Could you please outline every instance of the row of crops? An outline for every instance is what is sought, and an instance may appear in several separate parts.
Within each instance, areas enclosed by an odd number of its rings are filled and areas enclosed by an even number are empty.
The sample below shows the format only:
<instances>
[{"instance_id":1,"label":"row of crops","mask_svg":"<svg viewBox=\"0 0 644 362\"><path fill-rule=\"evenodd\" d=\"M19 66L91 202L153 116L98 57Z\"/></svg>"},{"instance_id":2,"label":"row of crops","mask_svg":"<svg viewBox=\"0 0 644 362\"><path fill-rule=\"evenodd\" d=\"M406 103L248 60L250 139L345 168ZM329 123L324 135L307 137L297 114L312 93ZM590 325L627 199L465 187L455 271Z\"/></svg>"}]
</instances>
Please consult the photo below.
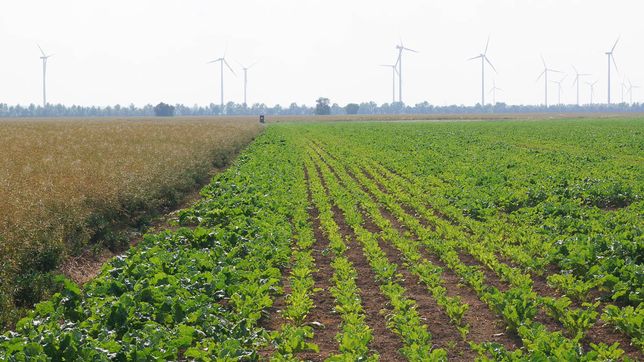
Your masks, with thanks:
<instances>
[{"instance_id":1,"label":"row of crops","mask_svg":"<svg viewBox=\"0 0 644 362\"><path fill-rule=\"evenodd\" d=\"M642 124L638 121L611 122L479 123L349 123L273 125L258 138L230 169L216 177L202 192L202 200L179 215L183 228L149 236L125 255L108 262L98 278L81 289L67 281L63 291L37 307L11 331L0 337L0 360L296 360L363 361L390 360L434 361L475 359L512 361L553 360L579 361L641 359L644 346L642 292L644 281L642 227ZM368 297L376 292L383 302L375 313ZM321 294L329 293L333 306L322 310ZM376 343L384 339L396 339L396 351ZM322 325L320 314L330 315L337 325ZM329 280L320 281L321 269L329 270ZM324 331L335 331L327 341Z\"/></svg>"}]
</instances>

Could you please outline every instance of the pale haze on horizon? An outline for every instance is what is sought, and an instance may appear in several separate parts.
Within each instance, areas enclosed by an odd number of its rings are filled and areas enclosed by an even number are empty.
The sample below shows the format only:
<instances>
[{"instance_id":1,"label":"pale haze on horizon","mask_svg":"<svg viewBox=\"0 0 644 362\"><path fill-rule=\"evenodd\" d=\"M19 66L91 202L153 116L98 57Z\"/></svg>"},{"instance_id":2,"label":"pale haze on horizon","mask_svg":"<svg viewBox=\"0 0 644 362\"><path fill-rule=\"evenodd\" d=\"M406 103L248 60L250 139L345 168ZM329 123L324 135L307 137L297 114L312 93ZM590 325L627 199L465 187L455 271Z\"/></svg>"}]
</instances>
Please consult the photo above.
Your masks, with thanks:
<instances>
[{"instance_id":1,"label":"pale haze on horizon","mask_svg":"<svg viewBox=\"0 0 644 362\"><path fill-rule=\"evenodd\" d=\"M606 103L607 65L606 51L621 37L614 54L619 71L612 70L612 101L621 102L621 83L627 76L633 84L644 86L643 2L634 0L539 0L374 1L262 0L216 1L190 0L85 1L3 0L0 16L0 103L29 105L42 103L40 46L52 55L47 68L48 103L106 106L165 102L192 105L219 104L219 64L205 64L225 54L238 76L225 72L225 101L243 103L243 73L238 62L247 65L257 62L248 72L248 102L287 106L293 102L310 105L321 95L342 106L350 102L391 102L391 70L378 65L396 62L396 44L401 40L419 54L403 53L403 101L411 105L425 101L435 105L472 105L480 102L480 61L466 61L482 52L489 34L488 56L499 73L486 68L486 94L493 82L504 91L497 93L497 101L512 104L543 104L544 83L536 80L542 70L541 53L550 67L568 74L562 88L562 103L575 104L573 64L582 73L592 73L583 81L596 81L594 102ZM549 104L558 103L555 83L550 84ZM589 103L589 87L584 83L581 89L581 103ZM634 88L633 101L642 102L644 90Z\"/></svg>"}]
</instances>

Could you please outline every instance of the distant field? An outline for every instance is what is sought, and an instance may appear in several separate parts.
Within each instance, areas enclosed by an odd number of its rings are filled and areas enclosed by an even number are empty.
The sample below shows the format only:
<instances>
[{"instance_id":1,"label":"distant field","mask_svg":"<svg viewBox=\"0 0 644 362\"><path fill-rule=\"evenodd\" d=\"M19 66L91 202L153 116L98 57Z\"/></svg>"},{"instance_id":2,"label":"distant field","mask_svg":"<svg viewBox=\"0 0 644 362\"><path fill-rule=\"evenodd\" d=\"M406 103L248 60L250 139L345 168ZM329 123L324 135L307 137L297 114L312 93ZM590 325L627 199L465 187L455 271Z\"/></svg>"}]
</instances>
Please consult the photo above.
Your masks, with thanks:
<instances>
[{"instance_id":1,"label":"distant field","mask_svg":"<svg viewBox=\"0 0 644 362\"><path fill-rule=\"evenodd\" d=\"M114 230L120 226L135 226L145 223L150 216L176 204L187 193L206 180L212 168L222 167L261 131L257 121L236 119L176 118L168 120L138 118L134 120L119 119L33 120L0 120L0 302L0 322L10 319L9 313L15 307L27 306L47 291L51 276L47 273L54 269L69 255L77 253L91 243L99 243L103 246L117 248L125 241Z\"/></svg>"}]
</instances>

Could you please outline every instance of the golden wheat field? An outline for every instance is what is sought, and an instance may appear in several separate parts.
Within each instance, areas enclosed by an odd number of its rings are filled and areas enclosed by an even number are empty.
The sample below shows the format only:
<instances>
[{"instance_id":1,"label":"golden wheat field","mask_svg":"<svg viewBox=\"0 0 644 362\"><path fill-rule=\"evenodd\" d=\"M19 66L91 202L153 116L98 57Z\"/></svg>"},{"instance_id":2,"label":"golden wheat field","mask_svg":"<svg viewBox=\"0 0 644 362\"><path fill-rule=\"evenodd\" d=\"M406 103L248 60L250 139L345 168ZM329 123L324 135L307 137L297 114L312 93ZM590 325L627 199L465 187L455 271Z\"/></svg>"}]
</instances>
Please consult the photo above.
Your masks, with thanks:
<instances>
[{"instance_id":1,"label":"golden wheat field","mask_svg":"<svg viewBox=\"0 0 644 362\"><path fill-rule=\"evenodd\" d=\"M7 310L28 305L46 293L51 277L47 274L53 270L67 257L96 242L109 248L120 242L113 233L114 229L124 225L134 226L145 223L150 214L159 213L174 205L187 193L206 180L211 169L222 167L260 132L261 128L254 119L185 118L161 119L20 120L0 120L0 302L0 321L9 318Z\"/></svg>"}]
</instances>

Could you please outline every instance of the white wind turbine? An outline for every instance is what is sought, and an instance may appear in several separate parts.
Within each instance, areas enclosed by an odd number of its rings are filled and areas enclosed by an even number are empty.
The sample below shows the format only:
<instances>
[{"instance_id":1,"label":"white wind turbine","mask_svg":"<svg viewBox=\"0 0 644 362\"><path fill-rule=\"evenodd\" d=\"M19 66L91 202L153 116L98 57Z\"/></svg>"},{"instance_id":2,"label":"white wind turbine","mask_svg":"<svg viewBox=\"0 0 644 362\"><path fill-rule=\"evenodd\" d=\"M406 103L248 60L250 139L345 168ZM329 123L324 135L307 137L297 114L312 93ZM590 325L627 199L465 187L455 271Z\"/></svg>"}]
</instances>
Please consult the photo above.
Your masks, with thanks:
<instances>
[{"instance_id":1,"label":"white wind turbine","mask_svg":"<svg viewBox=\"0 0 644 362\"><path fill-rule=\"evenodd\" d=\"M490 61L486 54L488 49L489 43L489 37L488 37L484 52L477 56L467 59L470 60L481 59L481 106L485 106L485 62L487 62L492 69L496 72L495 68Z\"/></svg>"},{"instance_id":2,"label":"white wind turbine","mask_svg":"<svg viewBox=\"0 0 644 362\"><path fill-rule=\"evenodd\" d=\"M627 78L625 76L623 80L620 84L621 98L621 102L623 105L625 97L624 99L625 90L628 94Z\"/></svg>"},{"instance_id":3,"label":"white wind turbine","mask_svg":"<svg viewBox=\"0 0 644 362\"><path fill-rule=\"evenodd\" d=\"M615 70L618 71L616 63L614 58L613 53L618 43L619 39L620 38L618 38L609 52L606 52L608 63L608 86L607 84L608 94L607 103L611 105L611 59L615 67Z\"/></svg>"},{"instance_id":4,"label":"white wind turbine","mask_svg":"<svg viewBox=\"0 0 644 362\"><path fill-rule=\"evenodd\" d=\"M396 64L398 65L399 90L399 101L402 105L403 102L402 97L402 55L403 51L408 51L416 53L419 53L415 50L411 49L404 46L402 40L401 40L399 45L396 45L396 49L398 50L398 55Z\"/></svg>"},{"instance_id":5,"label":"white wind turbine","mask_svg":"<svg viewBox=\"0 0 644 362\"><path fill-rule=\"evenodd\" d=\"M224 56L220 58L219 58L206 63L208 64L213 63L220 62L220 66L221 88L221 92L220 97L221 95L220 103L221 107L220 110L221 114L224 114L224 63L228 69L235 75L236 75L234 71L230 66L226 60L225 58L225 54L224 52Z\"/></svg>"},{"instance_id":6,"label":"white wind turbine","mask_svg":"<svg viewBox=\"0 0 644 362\"><path fill-rule=\"evenodd\" d=\"M503 89L496 87L495 80L493 80L493 86L490 90L489 93L492 93L493 99L493 105L496 105L496 92L499 91L503 92Z\"/></svg>"},{"instance_id":7,"label":"white wind turbine","mask_svg":"<svg viewBox=\"0 0 644 362\"><path fill-rule=\"evenodd\" d=\"M596 82L586 82L586 83L590 88L590 105L593 105L594 87L598 81L594 81Z\"/></svg>"},{"instance_id":8,"label":"white wind turbine","mask_svg":"<svg viewBox=\"0 0 644 362\"><path fill-rule=\"evenodd\" d=\"M576 85L576 92L577 106L581 105L580 104L579 97L580 81L580 78L584 76L589 76L592 74L584 73L579 73L575 66L573 64L573 68L575 72L575 77L573 82L573 86Z\"/></svg>"},{"instance_id":9,"label":"white wind turbine","mask_svg":"<svg viewBox=\"0 0 644 362\"><path fill-rule=\"evenodd\" d=\"M43 108L45 108L47 104L46 95L46 70L48 58L52 57L53 55L54 54L46 55L42 48L38 45L38 47L40 51L42 56L39 58L42 60L43 70L42 68L43 76Z\"/></svg>"},{"instance_id":10,"label":"white wind turbine","mask_svg":"<svg viewBox=\"0 0 644 362\"><path fill-rule=\"evenodd\" d=\"M545 104L544 102L546 109L548 106L548 72L562 73L560 71L553 69L548 68L546 64L545 60L542 55L541 57L544 67L544 69L537 79L537 81L543 76L545 76Z\"/></svg>"},{"instance_id":11,"label":"white wind turbine","mask_svg":"<svg viewBox=\"0 0 644 362\"><path fill-rule=\"evenodd\" d=\"M633 89L641 88L639 87L641 86L633 85L630 80L628 80L629 85L628 90L628 91L630 98L630 103L632 106L633 102Z\"/></svg>"},{"instance_id":12,"label":"white wind turbine","mask_svg":"<svg viewBox=\"0 0 644 362\"><path fill-rule=\"evenodd\" d=\"M244 107L247 107L247 73L250 68L254 67L257 63L257 61L249 66L246 67L240 63L239 64L241 67L244 73Z\"/></svg>"},{"instance_id":13,"label":"white wind turbine","mask_svg":"<svg viewBox=\"0 0 644 362\"><path fill-rule=\"evenodd\" d=\"M391 68L392 70L392 104L395 103L396 98L395 97L396 80L396 76L398 72L397 68L397 64L382 64L379 66Z\"/></svg>"},{"instance_id":14,"label":"white wind turbine","mask_svg":"<svg viewBox=\"0 0 644 362\"><path fill-rule=\"evenodd\" d=\"M563 81L567 78L567 75L564 75L564 77L557 81L558 80L554 80L550 82L557 84L558 88L558 105L561 105L561 95L562 85Z\"/></svg>"}]
</instances>

